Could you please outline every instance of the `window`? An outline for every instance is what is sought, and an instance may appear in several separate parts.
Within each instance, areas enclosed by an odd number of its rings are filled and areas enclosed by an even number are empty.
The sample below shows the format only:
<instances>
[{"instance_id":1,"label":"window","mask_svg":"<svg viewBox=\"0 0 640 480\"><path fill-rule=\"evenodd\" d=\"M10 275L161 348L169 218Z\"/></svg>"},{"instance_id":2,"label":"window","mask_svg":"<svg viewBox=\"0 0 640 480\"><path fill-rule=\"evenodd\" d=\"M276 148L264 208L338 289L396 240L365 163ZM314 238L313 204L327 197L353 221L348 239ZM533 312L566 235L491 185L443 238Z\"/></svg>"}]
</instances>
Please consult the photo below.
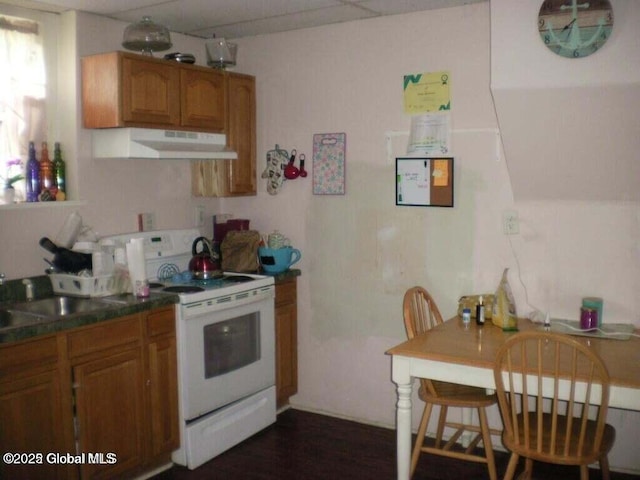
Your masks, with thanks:
<instances>
[{"instance_id":1,"label":"window","mask_svg":"<svg viewBox=\"0 0 640 480\"><path fill-rule=\"evenodd\" d=\"M55 15L0 4L0 69L3 73L0 77L0 178L0 191L4 189L8 179L14 179L23 174L28 154L28 143L34 141L39 152L42 142L47 140L50 133L47 120L52 112L52 78L56 76L47 73L53 72L52 62L55 58L55 42L50 36L55 33ZM16 190L16 202L24 201L25 180L20 180L13 184ZM49 150L53 151L53 145L49 145Z\"/></svg>"}]
</instances>

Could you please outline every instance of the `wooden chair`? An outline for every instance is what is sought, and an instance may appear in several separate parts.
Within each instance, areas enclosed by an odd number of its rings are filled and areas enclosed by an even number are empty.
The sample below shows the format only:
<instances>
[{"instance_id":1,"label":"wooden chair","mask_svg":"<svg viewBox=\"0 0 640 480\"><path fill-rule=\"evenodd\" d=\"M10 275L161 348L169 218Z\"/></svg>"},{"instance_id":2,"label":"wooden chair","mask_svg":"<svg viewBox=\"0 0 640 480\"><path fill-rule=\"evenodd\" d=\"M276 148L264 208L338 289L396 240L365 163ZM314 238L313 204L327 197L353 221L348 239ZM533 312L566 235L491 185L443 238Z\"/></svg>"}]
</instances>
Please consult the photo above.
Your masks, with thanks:
<instances>
[{"instance_id":1,"label":"wooden chair","mask_svg":"<svg viewBox=\"0 0 640 480\"><path fill-rule=\"evenodd\" d=\"M490 480L496 480L497 476L491 439L491 434L499 435L501 431L489 429L485 408L497 402L495 394L488 394L485 389L426 379L420 379L419 397L425 402L425 406L412 454L411 467L411 475L413 475L421 452L429 453L462 460L484 463L488 466ZM408 338L410 339L425 332L435 326L444 322L436 304L430 295L424 288L418 286L408 289L404 296L403 307L404 322ZM472 408L477 409L479 417L479 425L469 425L447 421L448 407ZM424 446L424 439L433 405L441 406L434 447ZM452 448L465 431L477 433L465 450ZM443 444L443 435L445 427L454 428L455 432L445 444ZM485 456L475 454L474 450L482 439Z\"/></svg>"},{"instance_id":2,"label":"wooden chair","mask_svg":"<svg viewBox=\"0 0 640 480\"><path fill-rule=\"evenodd\" d=\"M519 478L531 479L533 461L567 465L580 465L581 480L589 480L588 465L599 460L603 479L608 480L610 476L607 455L614 443L615 429L606 423L609 395L609 376L606 368L596 353L582 342L568 336L549 332L531 331L517 334L508 339L497 353L494 373L500 409L504 424L503 441L505 447L512 452L504 479L512 480L520 456L526 458L524 471ZM526 382L521 381L526 371Z\"/></svg>"}]
</instances>

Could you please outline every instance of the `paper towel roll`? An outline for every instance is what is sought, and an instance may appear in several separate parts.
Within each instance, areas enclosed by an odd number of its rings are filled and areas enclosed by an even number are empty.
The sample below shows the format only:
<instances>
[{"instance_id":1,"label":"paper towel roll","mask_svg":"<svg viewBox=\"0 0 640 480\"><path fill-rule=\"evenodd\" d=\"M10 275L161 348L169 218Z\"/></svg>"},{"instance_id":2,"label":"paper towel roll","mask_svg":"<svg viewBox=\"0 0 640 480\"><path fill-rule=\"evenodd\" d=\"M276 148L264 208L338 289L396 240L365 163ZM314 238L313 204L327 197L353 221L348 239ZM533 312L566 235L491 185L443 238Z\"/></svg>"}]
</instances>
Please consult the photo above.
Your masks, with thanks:
<instances>
[{"instance_id":1,"label":"paper towel roll","mask_svg":"<svg viewBox=\"0 0 640 480\"><path fill-rule=\"evenodd\" d=\"M127 262L133 290L133 293L138 297L149 297L149 284L146 269L144 250L144 238L132 238L126 245Z\"/></svg>"}]
</instances>

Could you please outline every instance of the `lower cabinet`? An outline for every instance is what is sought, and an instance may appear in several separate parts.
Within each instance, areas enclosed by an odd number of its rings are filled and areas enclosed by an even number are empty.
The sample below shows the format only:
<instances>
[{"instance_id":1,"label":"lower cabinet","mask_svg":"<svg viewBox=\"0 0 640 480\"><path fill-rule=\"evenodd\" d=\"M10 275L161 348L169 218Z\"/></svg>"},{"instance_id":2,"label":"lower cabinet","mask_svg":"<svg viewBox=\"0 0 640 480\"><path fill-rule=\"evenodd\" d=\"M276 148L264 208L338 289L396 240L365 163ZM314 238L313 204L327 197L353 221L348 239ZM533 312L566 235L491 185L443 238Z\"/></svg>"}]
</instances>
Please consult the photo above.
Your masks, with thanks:
<instances>
[{"instance_id":1,"label":"lower cabinet","mask_svg":"<svg viewBox=\"0 0 640 480\"><path fill-rule=\"evenodd\" d=\"M174 308L171 306L100 323L36 340L0 346L0 448L3 452L50 453L77 459L72 462L48 462L45 457L43 465L8 466L4 461L0 466L0 478L119 478L130 478L168 462L171 454L179 445L177 398L177 377ZM8 361L17 353L34 359L29 366L19 370ZM36 362L44 351L47 359Z\"/></svg>"},{"instance_id":2,"label":"lower cabinet","mask_svg":"<svg viewBox=\"0 0 640 480\"><path fill-rule=\"evenodd\" d=\"M171 308L152 312L147 316L145 324L146 334L146 355L145 406L149 416L147 424L147 458L151 463L162 464L163 461L168 460L167 455L179 447L178 391L177 376L177 353L174 310Z\"/></svg>"},{"instance_id":3,"label":"lower cabinet","mask_svg":"<svg viewBox=\"0 0 640 480\"><path fill-rule=\"evenodd\" d=\"M275 290L275 314L276 336L276 401L278 409L287 405L291 396L297 393L298 383L297 360L297 297L296 278L292 277L276 283Z\"/></svg>"},{"instance_id":4,"label":"lower cabinet","mask_svg":"<svg viewBox=\"0 0 640 480\"><path fill-rule=\"evenodd\" d=\"M66 452L73 447L73 429L71 413L68 408L70 395L64 398L58 367L58 343L55 335L49 336L0 347L0 449L4 455L0 465L0 479L59 479L74 478L74 469L48 461L47 454L51 452Z\"/></svg>"},{"instance_id":5,"label":"lower cabinet","mask_svg":"<svg viewBox=\"0 0 640 480\"><path fill-rule=\"evenodd\" d=\"M80 464L81 478L115 478L129 471L139 469L143 463L143 439L144 427L142 406L143 402L143 368L140 348L131 348L123 352L96 359L73 367L73 374L76 404L77 432L79 453L92 454L101 453L106 456L97 463L84 462Z\"/></svg>"}]
</instances>

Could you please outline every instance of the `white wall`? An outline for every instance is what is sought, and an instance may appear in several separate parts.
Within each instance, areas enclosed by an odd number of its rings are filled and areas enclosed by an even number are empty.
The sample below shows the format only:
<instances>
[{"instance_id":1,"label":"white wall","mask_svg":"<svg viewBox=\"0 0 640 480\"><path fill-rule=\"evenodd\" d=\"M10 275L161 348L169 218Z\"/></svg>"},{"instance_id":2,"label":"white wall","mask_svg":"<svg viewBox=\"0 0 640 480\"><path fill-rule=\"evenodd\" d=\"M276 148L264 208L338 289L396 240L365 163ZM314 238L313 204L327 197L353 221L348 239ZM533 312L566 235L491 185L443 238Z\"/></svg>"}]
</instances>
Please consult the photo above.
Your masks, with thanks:
<instances>
[{"instance_id":1,"label":"white wall","mask_svg":"<svg viewBox=\"0 0 640 480\"><path fill-rule=\"evenodd\" d=\"M311 158L313 133L347 132L347 180L345 196L313 196L310 178L287 181L277 196L268 195L260 178L258 199L223 199L222 210L253 220L253 225L264 231L276 229L288 235L303 254L299 284L299 394L291 400L298 407L394 426L395 391L390 381L390 361L383 351L404 339L400 305L405 288L419 283L433 292L445 316L453 315L459 295L495 291L504 267L511 267L510 279L522 315L532 310L527 302L556 316L577 317L581 296L599 295L605 298L605 321L640 323L637 316L638 258L638 205L634 203L592 202L514 202L507 166L494 133L497 125L490 92L490 11L488 3L317 28L239 40L238 70L256 75L258 94L258 173L264 168L266 152L277 144L286 149L294 148ZM443 69L451 71L452 85L453 150L456 159L454 209L396 207L394 203L394 162L387 157L386 132L408 131L410 119L402 111L402 75ZM620 435L610 462L617 468L640 470L640 464L628 440L640 432L640 414L616 411L610 414ZM515 209L519 213L521 234L510 239L502 234L501 220L504 209ZM404 137L396 137L391 150L401 154ZM491 422L500 424L495 411ZM527 288L526 296L519 275Z\"/></svg>"},{"instance_id":2,"label":"white wall","mask_svg":"<svg viewBox=\"0 0 640 480\"><path fill-rule=\"evenodd\" d=\"M611 201L640 200L638 181L640 170L637 153L640 149L640 138L638 134L640 95L640 3L636 0L613 0L614 26L611 36L602 48L586 58L568 59L554 54L545 47L539 36L537 20L541 2L537 0L491 0L491 36L492 90L502 133L515 200L570 200Z\"/></svg>"},{"instance_id":3,"label":"white wall","mask_svg":"<svg viewBox=\"0 0 640 480\"><path fill-rule=\"evenodd\" d=\"M264 180L259 178L259 197L216 200L191 199L188 165L95 161L90 158L90 134L78 127L78 156L83 217L103 234L136 229L135 213L155 210L159 229L190 226L192 205L205 203L207 215L224 212L251 219L253 227L265 232L277 229L288 235L303 255L299 288L299 393L291 401L297 406L393 427L396 391L390 380L390 359L383 352L404 339L400 305L405 288L419 283L433 292L444 316L454 315L460 294L494 291L504 267L511 267L510 279L521 314L530 310L517 273L528 289L528 302L557 316L576 317L581 296L593 294L605 297L605 322L640 322L637 317L640 274L638 267L639 212L637 203L589 202L514 202L507 167L496 141L496 121L490 93L490 7L485 3L470 6L348 23L239 40L238 71L256 75L258 103L258 175L264 169L266 152L277 144L286 149L295 148L310 159L313 133L347 132L347 193L343 196L313 196L310 177L287 182L278 196L267 195ZM395 207L393 158L387 158L386 132L408 131L410 119L402 113L402 75L443 69L451 71L452 87L453 148L456 161L454 209ZM0 269L11 278L40 273L44 267L37 241L43 235L54 235L68 210L40 208L0 211ZM118 49L125 24L79 14L78 47L83 54ZM613 467L640 471L635 444L640 428L640 414L613 410L609 417L618 430L618 440L610 460ZM504 209L517 209L522 233L511 240L502 235L501 218ZM204 41L176 36L174 49L204 56ZM396 137L391 151L401 153L404 136ZM491 421L499 424L496 410Z\"/></svg>"}]
</instances>

